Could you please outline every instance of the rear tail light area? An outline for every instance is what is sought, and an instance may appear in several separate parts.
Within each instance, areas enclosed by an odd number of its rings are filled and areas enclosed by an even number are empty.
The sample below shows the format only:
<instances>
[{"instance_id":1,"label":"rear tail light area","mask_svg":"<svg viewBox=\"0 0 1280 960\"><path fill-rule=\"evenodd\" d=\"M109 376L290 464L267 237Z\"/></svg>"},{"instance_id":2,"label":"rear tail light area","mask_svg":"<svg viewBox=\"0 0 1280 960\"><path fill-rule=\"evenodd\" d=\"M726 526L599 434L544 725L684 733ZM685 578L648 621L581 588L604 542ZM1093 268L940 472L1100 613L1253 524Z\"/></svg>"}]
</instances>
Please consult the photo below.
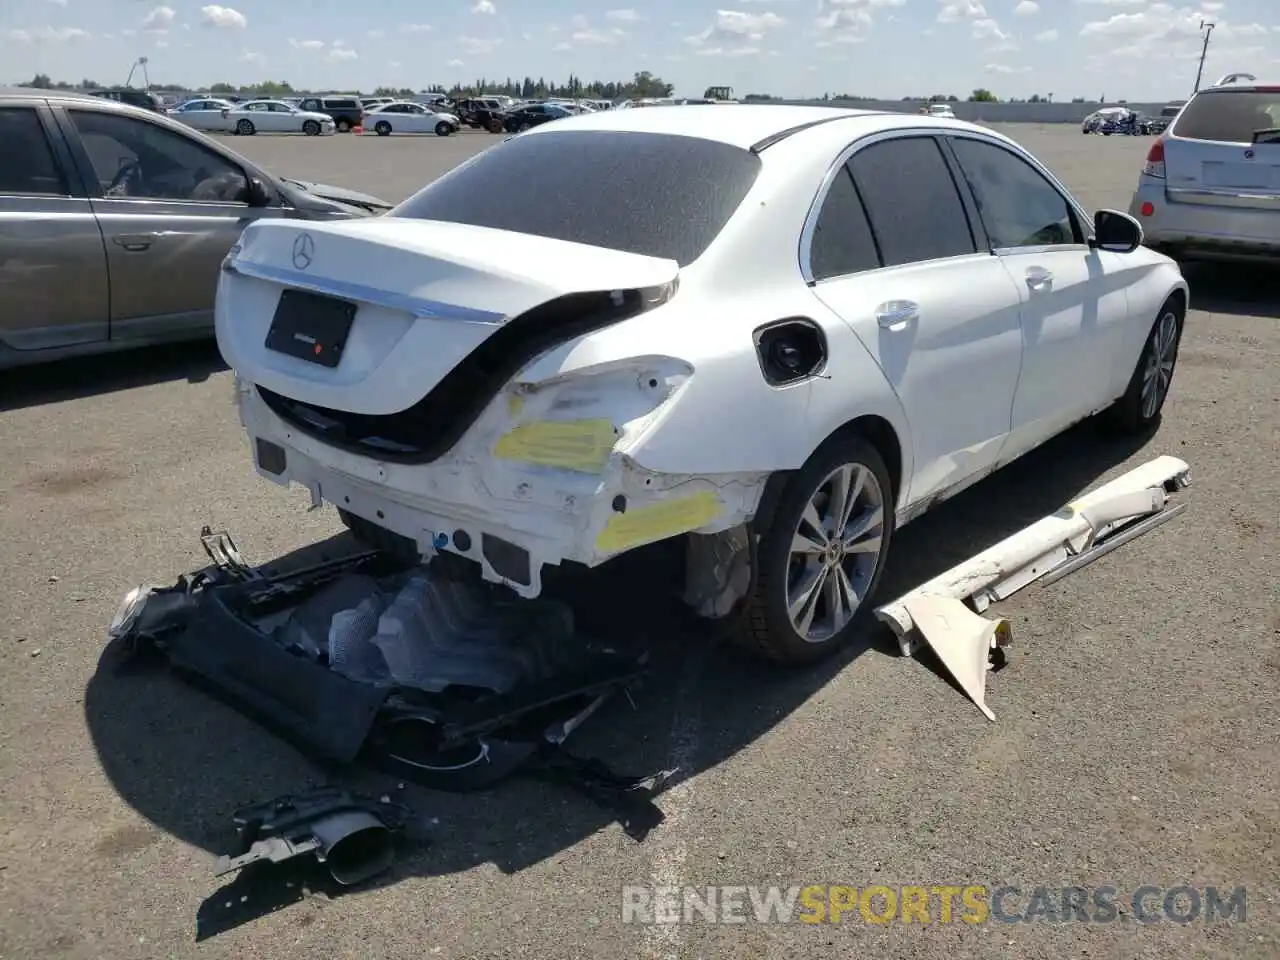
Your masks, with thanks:
<instances>
[{"instance_id":1,"label":"rear tail light area","mask_svg":"<svg viewBox=\"0 0 1280 960\"><path fill-rule=\"evenodd\" d=\"M1142 171L1144 175L1160 178L1166 178L1165 153L1165 146L1164 137L1159 137L1152 145L1149 151Z\"/></svg>"}]
</instances>

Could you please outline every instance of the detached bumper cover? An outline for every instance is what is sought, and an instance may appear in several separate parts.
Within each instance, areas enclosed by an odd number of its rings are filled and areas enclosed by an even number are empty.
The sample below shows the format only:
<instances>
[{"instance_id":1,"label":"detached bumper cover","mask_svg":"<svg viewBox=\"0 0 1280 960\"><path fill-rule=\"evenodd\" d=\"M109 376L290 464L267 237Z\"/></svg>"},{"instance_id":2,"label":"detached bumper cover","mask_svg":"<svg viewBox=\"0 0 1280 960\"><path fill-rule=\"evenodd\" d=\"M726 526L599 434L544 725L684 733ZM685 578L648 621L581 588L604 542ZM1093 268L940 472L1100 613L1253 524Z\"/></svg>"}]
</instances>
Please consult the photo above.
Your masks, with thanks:
<instances>
[{"instance_id":1,"label":"detached bumper cover","mask_svg":"<svg viewBox=\"0 0 1280 960\"><path fill-rule=\"evenodd\" d=\"M427 633L409 653L420 657L410 664L419 687L398 680L403 660L388 656L398 676L375 675L331 645L336 627L359 582L401 585L426 582L421 568L406 570L402 561L374 552L354 554L293 572L273 574L243 564L230 538L205 531L205 546L215 563L164 588L140 588L127 595L110 629L111 638L136 652L146 648L162 653L179 676L199 684L316 759L346 763L360 759L430 787L449 790L482 789L520 770L555 777L626 813L623 822L645 832L662 819L649 797L672 773L627 778L562 751L563 740L610 696L638 682L646 672L647 652L611 649L575 635L565 609L551 602L503 601L488 584L439 580L423 610ZM458 598L477 592L485 595L468 605Z\"/></svg>"}]
</instances>

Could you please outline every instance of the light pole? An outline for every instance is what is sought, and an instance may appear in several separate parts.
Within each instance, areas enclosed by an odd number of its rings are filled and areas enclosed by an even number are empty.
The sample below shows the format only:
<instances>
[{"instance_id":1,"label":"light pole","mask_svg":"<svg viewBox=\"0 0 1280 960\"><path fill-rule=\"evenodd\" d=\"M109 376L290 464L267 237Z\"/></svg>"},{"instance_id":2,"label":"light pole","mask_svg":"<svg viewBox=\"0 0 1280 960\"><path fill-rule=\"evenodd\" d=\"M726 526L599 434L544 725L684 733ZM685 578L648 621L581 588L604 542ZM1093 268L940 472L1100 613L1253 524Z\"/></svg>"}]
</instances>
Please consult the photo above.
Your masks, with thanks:
<instances>
[{"instance_id":1,"label":"light pole","mask_svg":"<svg viewBox=\"0 0 1280 960\"><path fill-rule=\"evenodd\" d=\"M144 83L147 89L149 89L149 78L147 68L148 58L144 56L137 59L132 65L125 84L126 88L130 86L134 72L138 67L142 68Z\"/></svg>"},{"instance_id":2,"label":"light pole","mask_svg":"<svg viewBox=\"0 0 1280 960\"><path fill-rule=\"evenodd\" d=\"M1203 68L1212 31L1217 24L1210 22L1200 21L1200 28L1203 33L1203 40L1202 51L1199 62L1193 93L1198 92L1202 78Z\"/></svg>"}]
</instances>

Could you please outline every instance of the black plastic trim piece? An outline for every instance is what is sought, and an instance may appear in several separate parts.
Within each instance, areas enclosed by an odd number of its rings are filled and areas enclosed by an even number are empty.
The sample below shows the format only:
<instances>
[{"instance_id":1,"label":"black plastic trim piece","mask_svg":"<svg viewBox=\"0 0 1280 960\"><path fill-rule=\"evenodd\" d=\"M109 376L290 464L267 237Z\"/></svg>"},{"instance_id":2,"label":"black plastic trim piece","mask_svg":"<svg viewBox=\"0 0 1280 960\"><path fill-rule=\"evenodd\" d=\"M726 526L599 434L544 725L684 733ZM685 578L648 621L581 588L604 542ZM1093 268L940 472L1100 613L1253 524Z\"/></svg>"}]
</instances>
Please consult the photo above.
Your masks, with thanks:
<instances>
[{"instance_id":1,"label":"black plastic trim piece","mask_svg":"<svg viewBox=\"0 0 1280 960\"><path fill-rule=\"evenodd\" d=\"M843 119L848 119L859 115L840 112L831 116L819 118L778 131L765 137L748 147L749 152L756 154L796 134L821 125ZM866 115L877 114L883 115L884 111L864 111Z\"/></svg>"}]
</instances>

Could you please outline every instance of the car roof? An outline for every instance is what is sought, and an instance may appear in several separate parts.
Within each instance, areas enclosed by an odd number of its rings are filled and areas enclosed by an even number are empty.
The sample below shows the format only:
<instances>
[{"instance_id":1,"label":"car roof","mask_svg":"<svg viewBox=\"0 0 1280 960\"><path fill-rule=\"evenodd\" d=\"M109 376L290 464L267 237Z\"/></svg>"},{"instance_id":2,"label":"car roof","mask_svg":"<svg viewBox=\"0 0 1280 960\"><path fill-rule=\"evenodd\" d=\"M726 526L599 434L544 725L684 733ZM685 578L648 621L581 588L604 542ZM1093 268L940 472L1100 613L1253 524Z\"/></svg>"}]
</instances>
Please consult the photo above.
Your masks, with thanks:
<instances>
[{"instance_id":1,"label":"car roof","mask_svg":"<svg viewBox=\"0 0 1280 960\"><path fill-rule=\"evenodd\" d=\"M1241 81L1217 84L1201 88L1197 93L1244 92L1263 90L1274 91L1280 87L1280 80L1269 81L1258 79L1246 82Z\"/></svg>"},{"instance_id":2,"label":"car roof","mask_svg":"<svg viewBox=\"0 0 1280 960\"><path fill-rule=\"evenodd\" d=\"M602 130L681 135L716 141L747 149L783 138L791 133L839 120L859 120L870 126L887 130L921 126L946 130L988 130L963 121L914 113L910 114L816 106L732 104L666 106L633 110L613 110L579 114L532 128L521 136L550 135L558 131L581 130Z\"/></svg>"},{"instance_id":3,"label":"car roof","mask_svg":"<svg viewBox=\"0 0 1280 960\"><path fill-rule=\"evenodd\" d=\"M5 86L0 88L0 99L19 98L35 98L51 100L84 100L102 103L104 98L83 92L71 90L49 89L22 87L11 87ZM144 94L148 91L137 91Z\"/></svg>"}]
</instances>

